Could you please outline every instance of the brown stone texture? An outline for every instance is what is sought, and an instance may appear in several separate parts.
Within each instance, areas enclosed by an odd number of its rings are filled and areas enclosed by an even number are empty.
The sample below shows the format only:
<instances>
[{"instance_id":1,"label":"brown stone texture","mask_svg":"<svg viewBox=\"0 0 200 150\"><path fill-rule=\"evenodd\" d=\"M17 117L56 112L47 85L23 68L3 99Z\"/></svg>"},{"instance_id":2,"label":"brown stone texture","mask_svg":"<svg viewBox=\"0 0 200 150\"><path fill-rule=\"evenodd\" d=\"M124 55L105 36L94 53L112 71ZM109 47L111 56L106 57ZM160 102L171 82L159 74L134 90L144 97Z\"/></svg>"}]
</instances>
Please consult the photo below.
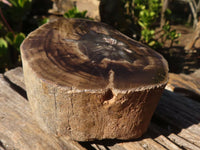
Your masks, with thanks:
<instances>
[{"instance_id":1,"label":"brown stone texture","mask_svg":"<svg viewBox=\"0 0 200 150\"><path fill-rule=\"evenodd\" d=\"M161 55L144 45L131 39L105 24L81 19L61 19L44 25L31 33L26 39L21 46L21 50L26 89L32 110L38 123L42 129L57 136L69 135L73 140L82 141L108 139L131 139L140 137L147 129L151 118L168 79L168 68L167 63Z\"/></svg>"}]
</instances>

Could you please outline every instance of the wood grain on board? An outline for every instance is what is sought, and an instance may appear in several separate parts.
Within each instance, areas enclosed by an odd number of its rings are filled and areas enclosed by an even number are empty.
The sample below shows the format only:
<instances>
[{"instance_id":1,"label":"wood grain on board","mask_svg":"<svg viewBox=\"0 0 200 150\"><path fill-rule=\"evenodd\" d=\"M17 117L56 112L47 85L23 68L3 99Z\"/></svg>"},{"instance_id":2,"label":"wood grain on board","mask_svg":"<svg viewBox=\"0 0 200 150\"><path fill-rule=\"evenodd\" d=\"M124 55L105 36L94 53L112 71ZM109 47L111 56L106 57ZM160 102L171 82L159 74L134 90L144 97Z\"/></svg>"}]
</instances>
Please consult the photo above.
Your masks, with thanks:
<instances>
[{"instance_id":1,"label":"wood grain on board","mask_svg":"<svg viewBox=\"0 0 200 150\"><path fill-rule=\"evenodd\" d=\"M142 138L134 140L126 141L122 141L108 140L92 142L81 142L80 145L76 142L71 140L67 137L57 138L42 131L37 124L32 115L30 107L29 102L17 92L15 90L11 84L19 83L17 80L21 78L17 75L24 74L17 68L7 72L6 74L14 74L10 76L10 81L16 81L11 83L4 79L2 74L0 80L0 149L4 150L19 149L27 149L34 150L38 148L39 150L48 149L56 150L59 149L65 150L66 149L72 150L76 149L101 150L147 150L160 150L160 148L165 149L179 150L184 149L188 150L195 149L200 150L199 140L200 134L200 119L199 117L200 103L191 99L182 96L172 92L165 90L162 96L154 115L148 130L146 134Z\"/></svg>"}]
</instances>

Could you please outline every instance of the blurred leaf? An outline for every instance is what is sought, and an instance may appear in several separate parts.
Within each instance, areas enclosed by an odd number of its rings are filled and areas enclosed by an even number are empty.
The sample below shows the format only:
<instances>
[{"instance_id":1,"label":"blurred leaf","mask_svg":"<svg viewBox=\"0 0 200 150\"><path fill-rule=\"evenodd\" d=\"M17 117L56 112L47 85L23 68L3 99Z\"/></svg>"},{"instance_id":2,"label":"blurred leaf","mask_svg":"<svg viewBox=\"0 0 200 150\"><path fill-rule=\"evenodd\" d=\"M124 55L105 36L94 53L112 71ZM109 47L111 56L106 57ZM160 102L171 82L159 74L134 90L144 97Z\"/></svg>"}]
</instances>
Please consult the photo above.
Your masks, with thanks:
<instances>
[{"instance_id":1,"label":"blurred leaf","mask_svg":"<svg viewBox=\"0 0 200 150\"><path fill-rule=\"evenodd\" d=\"M153 35L154 35L155 31L156 30L150 30L150 34Z\"/></svg>"},{"instance_id":2,"label":"blurred leaf","mask_svg":"<svg viewBox=\"0 0 200 150\"><path fill-rule=\"evenodd\" d=\"M140 21L138 21L138 23L141 27L145 29L146 26Z\"/></svg>"},{"instance_id":3,"label":"blurred leaf","mask_svg":"<svg viewBox=\"0 0 200 150\"><path fill-rule=\"evenodd\" d=\"M19 48L21 44L25 38L25 35L22 33L18 33L20 34L17 34L14 40L14 45L17 49L19 52Z\"/></svg>"},{"instance_id":4,"label":"blurred leaf","mask_svg":"<svg viewBox=\"0 0 200 150\"><path fill-rule=\"evenodd\" d=\"M23 8L24 6L25 0L18 0L18 2L19 6Z\"/></svg>"},{"instance_id":5,"label":"blurred leaf","mask_svg":"<svg viewBox=\"0 0 200 150\"><path fill-rule=\"evenodd\" d=\"M49 22L49 18L44 18L40 21L39 21L38 25L39 23L39 27L40 26L44 24Z\"/></svg>"},{"instance_id":6,"label":"blurred leaf","mask_svg":"<svg viewBox=\"0 0 200 150\"><path fill-rule=\"evenodd\" d=\"M10 60L9 60L8 43L2 38L0 38L0 70L4 71L6 67L9 63Z\"/></svg>"},{"instance_id":7,"label":"blurred leaf","mask_svg":"<svg viewBox=\"0 0 200 150\"><path fill-rule=\"evenodd\" d=\"M12 45L14 40L14 36L12 32L8 32L5 37L6 41L11 45Z\"/></svg>"},{"instance_id":8,"label":"blurred leaf","mask_svg":"<svg viewBox=\"0 0 200 150\"><path fill-rule=\"evenodd\" d=\"M166 9L165 13L164 11L165 17L167 17L172 14L172 11L170 9Z\"/></svg>"},{"instance_id":9,"label":"blurred leaf","mask_svg":"<svg viewBox=\"0 0 200 150\"><path fill-rule=\"evenodd\" d=\"M152 47L153 46L154 46L156 42L155 41L151 41L148 45Z\"/></svg>"},{"instance_id":10,"label":"blurred leaf","mask_svg":"<svg viewBox=\"0 0 200 150\"><path fill-rule=\"evenodd\" d=\"M155 16L155 12L153 11L151 11L150 14L151 17Z\"/></svg>"},{"instance_id":11,"label":"blurred leaf","mask_svg":"<svg viewBox=\"0 0 200 150\"><path fill-rule=\"evenodd\" d=\"M83 11L81 12L75 7L73 8L67 12L63 15L65 18L81 18L92 19L86 16L87 12L88 11Z\"/></svg>"},{"instance_id":12,"label":"blurred leaf","mask_svg":"<svg viewBox=\"0 0 200 150\"><path fill-rule=\"evenodd\" d=\"M0 22L0 30L2 30L3 26Z\"/></svg>"},{"instance_id":13,"label":"blurred leaf","mask_svg":"<svg viewBox=\"0 0 200 150\"><path fill-rule=\"evenodd\" d=\"M2 38L0 38L0 54L1 58L5 53L5 51L8 47L8 45L6 41L7 40L5 40Z\"/></svg>"},{"instance_id":14,"label":"blurred leaf","mask_svg":"<svg viewBox=\"0 0 200 150\"><path fill-rule=\"evenodd\" d=\"M19 6L18 5L16 1L17 0L9 0L10 3L15 7Z\"/></svg>"},{"instance_id":15,"label":"blurred leaf","mask_svg":"<svg viewBox=\"0 0 200 150\"><path fill-rule=\"evenodd\" d=\"M0 48L7 48L8 46L7 42L5 42L7 41L2 38L0 38Z\"/></svg>"}]
</instances>

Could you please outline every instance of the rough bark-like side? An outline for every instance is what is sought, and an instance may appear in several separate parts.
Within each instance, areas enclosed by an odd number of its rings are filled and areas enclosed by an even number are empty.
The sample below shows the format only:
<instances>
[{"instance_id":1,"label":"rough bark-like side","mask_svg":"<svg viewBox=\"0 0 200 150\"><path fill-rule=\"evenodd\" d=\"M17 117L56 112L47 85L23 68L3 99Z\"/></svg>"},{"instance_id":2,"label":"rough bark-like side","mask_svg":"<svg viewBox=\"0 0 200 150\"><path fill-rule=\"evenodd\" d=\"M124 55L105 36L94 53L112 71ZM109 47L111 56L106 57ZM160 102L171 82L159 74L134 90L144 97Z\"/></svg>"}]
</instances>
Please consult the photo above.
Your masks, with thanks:
<instances>
[{"instance_id":1,"label":"rough bark-like side","mask_svg":"<svg viewBox=\"0 0 200 150\"><path fill-rule=\"evenodd\" d=\"M28 65L29 64L23 63L25 77L26 87L28 91L28 97L32 107L33 111L38 122L41 128L50 133L56 134L58 136L65 135L69 135L74 140L80 141L84 141L98 139L98 140L103 139L131 139L140 137L147 129L154 111L157 105L163 89L164 85L162 87L141 91L130 91L124 94L119 92L116 96L110 97L108 94L109 99L104 98L107 91L103 91L98 93L89 92L91 91L85 92L77 93L60 86L52 84L43 80L39 79L35 73L31 69Z\"/></svg>"}]
</instances>

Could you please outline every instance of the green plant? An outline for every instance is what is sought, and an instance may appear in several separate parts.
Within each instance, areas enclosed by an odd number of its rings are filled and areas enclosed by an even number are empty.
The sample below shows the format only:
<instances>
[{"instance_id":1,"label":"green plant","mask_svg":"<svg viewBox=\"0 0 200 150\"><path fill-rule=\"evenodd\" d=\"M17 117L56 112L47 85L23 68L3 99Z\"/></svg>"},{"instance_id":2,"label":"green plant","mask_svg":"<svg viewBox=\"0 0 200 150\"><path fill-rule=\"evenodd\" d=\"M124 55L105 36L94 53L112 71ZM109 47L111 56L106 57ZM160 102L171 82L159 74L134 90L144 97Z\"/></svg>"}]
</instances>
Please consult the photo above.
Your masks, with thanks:
<instances>
[{"instance_id":1,"label":"green plant","mask_svg":"<svg viewBox=\"0 0 200 150\"><path fill-rule=\"evenodd\" d=\"M76 8L78 7L75 7L71 9L63 15L65 16L63 17L68 18L79 18L92 19L86 16L87 12L86 10L81 12Z\"/></svg>"},{"instance_id":2,"label":"green plant","mask_svg":"<svg viewBox=\"0 0 200 150\"><path fill-rule=\"evenodd\" d=\"M3 0L5 1L0 1L4 3L0 3L0 72L2 72L8 69L21 63L20 56L20 45L24 39L25 38L25 34L21 32L23 27L23 20L24 20L26 16L28 11L30 10L31 0Z\"/></svg>"},{"instance_id":3,"label":"green plant","mask_svg":"<svg viewBox=\"0 0 200 150\"><path fill-rule=\"evenodd\" d=\"M134 3L135 11L135 15L138 19L137 22L140 26L141 27L141 31L140 40L144 43L145 43L154 48L156 48L161 47L162 43L160 43L156 40L155 39L155 24L159 17L159 15L161 8L161 1L159 0L135 0Z\"/></svg>"},{"instance_id":4,"label":"green plant","mask_svg":"<svg viewBox=\"0 0 200 150\"><path fill-rule=\"evenodd\" d=\"M25 38L25 34L20 32L21 33L12 34L14 33L8 32L5 37L5 39L10 46L11 46L19 52L21 50L19 48L22 42Z\"/></svg>"},{"instance_id":5,"label":"green plant","mask_svg":"<svg viewBox=\"0 0 200 150\"><path fill-rule=\"evenodd\" d=\"M8 68L9 68L16 65L21 62L20 57L20 48L19 50L20 45L24 39L25 37L26 36L22 33L18 33L14 34L12 32L8 32L5 36L1 37L0 38L0 70L1 72Z\"/></svg>"},{"instance_id":6,"label":"green plant","mask_svg":"<svg viewBox=\"0 0 200 150\"><path fill-rule=\"evenodd\" d=\"M9 64L6 63L10 62L7 60L9 60L8 53L7 48L8 50L8 44L4 38L0 38L0 71L3 70L1 69L7 67L5 66Z\"/></svg>"},{"instance_id":7,"label":"green plant","mask_svg":"<svg viewBox=\"0 0 200 150\"><path fill-rule=\"evenodd\" d=\"M40 19L38 22L38 26L40 26L44 24L49 22L50 19L45 17L45 18Z\"/></svg>"},{"instance_id":8,"label":"green plant","mask_svg":"<svg viewBox=\"0 0 200 150\"><path fill-rule=\"evenodd\" d=\"M172 30L170 24L169 26L169 22L166 22L162 29L163 29L164 32L162 36L162 41L165 42L166 40L170 40L171 42L170 43L170 47L174 46L173 45L173 43L177 43L178 44L179 43L178 39L181 35L181 33L177 33L175 29Z\"/></svg>"},{"instance_id":9,"label":"green plant","mask_svg":"<svg viewBox=\"0 0 200 150\"><path fill-rule=\"evenodd\" d=\"M0 3L0 7L2 8L2 12L4 13L4 16L13 30L13 31L18 32L22 31L23 27L23 21L27 19L29 13L31 8L31 4L32 0L8 0L8 1L10 4L10 6Z\"/></svg>"},{"instance_id":10,"label":"green plant","mask_svg":"<svg viewBox=\"0 0 200 150\"><path fill-rule=\"evenodd\" d=\"M156 28L159 24L161 12L162 5L162 1L160 0L123 0L124 2L124 6L126 9L126 14L127 18L131 18L132 19L132 23L130 23L130 28L136 28L134 29L138 31L136 32L132 32L132 34L137 34L137 35L133 37L140 37L135 39L137 39L155 49L158 49L162 47L167 40L171 40L170 47L173 46L173 43L177 43L180 36L181 35L176 32L176 30L171 30L171 27L169 23L164 25L161 32L162 41L158 41L155 37L156 33ZM165 13L165 16L166 20L169 20L171 13L171 12L168 8Z\"/></svg>"}]
</instances>

